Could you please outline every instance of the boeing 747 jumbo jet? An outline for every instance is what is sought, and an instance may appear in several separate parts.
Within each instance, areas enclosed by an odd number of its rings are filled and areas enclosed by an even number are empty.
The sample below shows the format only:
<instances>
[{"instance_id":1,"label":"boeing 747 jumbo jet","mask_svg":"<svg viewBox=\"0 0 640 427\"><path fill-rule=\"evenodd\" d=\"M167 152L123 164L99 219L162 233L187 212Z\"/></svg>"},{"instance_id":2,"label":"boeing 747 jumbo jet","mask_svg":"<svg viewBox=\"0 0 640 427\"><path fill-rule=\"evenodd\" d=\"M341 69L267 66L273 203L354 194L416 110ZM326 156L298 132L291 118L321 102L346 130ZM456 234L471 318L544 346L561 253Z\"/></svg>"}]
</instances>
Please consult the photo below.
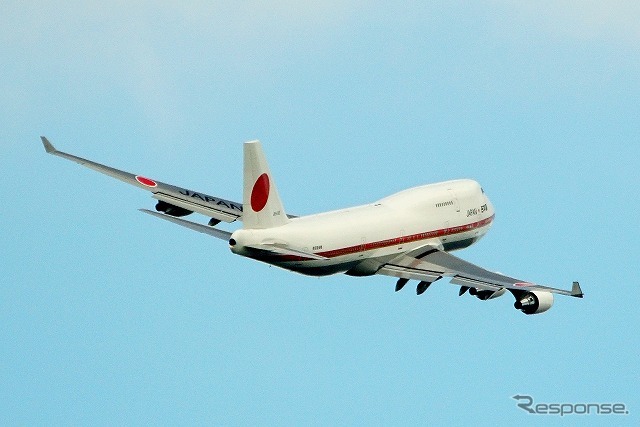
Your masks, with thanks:
<instances>
[{"instance_id":1,"label":"boeing 747 jumbo jet","mask_svg":"<svg viewBox=\"0 0 640 427\"><path fill-rule=\"evenodd\" d=\"M459 296L468 291L482 301L502 296L508 290L515 298L515 308L526 314L535 314L547 311L553 304L553 293L581 298L583 294L578 282L574 282L571 291L538 285L484 269L448 253L470 246L486 234L494 219L494 208L478 183L471 180L455 180L411 188L366 205L301 217L286 214L259 140L244 143L243 203L230 201L119 170L57 150L45 137L41 137L46 152L75 162L150 192L157 201L155 211L140 209L145 213L226 241L232 253L307 275L320 276L342 273L352 276L368 276L380 274L397 278L395 290L400 291L410 279L418 281L416 291L419 296L433 283L445 277L450 278L450 283L460 287ZM229 223L242 220L242 227L234 232L225 231L214 227L222 221ZM207 225L180 219L195 212L211 218Z\"/></svg>"}]
</instances>

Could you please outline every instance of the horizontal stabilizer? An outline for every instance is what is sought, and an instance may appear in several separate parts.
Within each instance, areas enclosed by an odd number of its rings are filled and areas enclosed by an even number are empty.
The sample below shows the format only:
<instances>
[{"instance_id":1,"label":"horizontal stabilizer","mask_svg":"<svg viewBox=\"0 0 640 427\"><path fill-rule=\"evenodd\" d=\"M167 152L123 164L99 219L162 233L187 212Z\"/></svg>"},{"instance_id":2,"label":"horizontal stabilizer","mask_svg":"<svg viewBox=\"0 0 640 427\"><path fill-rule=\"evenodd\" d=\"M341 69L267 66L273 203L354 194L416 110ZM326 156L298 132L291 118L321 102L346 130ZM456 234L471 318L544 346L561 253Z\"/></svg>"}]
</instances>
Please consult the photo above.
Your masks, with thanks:
<instances>
[{"instance_id":1,"label":"horizontal stabilizer","mask_svg":"<svg viewBox=\"0 0 640 427\"><path fill-rule=\"evenodd\" d=\"M191 229L195 231L213 236L220 239L228 241L231 237L231 233L226 231L217 229L213 227L181 219L168 215L159 213L145 209L139 209L140 211L148 214Z\"/></svg>"}]
</instances>

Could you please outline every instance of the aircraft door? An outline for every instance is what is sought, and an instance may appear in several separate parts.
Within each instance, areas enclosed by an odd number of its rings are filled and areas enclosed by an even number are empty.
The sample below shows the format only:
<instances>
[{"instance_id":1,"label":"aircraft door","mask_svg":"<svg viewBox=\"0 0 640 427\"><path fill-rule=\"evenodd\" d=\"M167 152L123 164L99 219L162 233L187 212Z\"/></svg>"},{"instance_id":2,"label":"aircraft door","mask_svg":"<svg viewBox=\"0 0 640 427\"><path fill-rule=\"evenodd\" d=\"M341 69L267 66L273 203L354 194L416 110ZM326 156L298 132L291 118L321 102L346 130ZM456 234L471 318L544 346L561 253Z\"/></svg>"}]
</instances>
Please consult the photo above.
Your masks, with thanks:
<instances>
[{"instance_id":1,"label":"aircraft door","mask_svg":"<svg viewBox=\"0 0 640 427\"><path fill-rule=\"evenodd\" d=\"M452 198L456 212L460 212L460 205L457 197L455 193L452 189L448 189L448 191L450 195Z\"/></svg>"}]
</instances>

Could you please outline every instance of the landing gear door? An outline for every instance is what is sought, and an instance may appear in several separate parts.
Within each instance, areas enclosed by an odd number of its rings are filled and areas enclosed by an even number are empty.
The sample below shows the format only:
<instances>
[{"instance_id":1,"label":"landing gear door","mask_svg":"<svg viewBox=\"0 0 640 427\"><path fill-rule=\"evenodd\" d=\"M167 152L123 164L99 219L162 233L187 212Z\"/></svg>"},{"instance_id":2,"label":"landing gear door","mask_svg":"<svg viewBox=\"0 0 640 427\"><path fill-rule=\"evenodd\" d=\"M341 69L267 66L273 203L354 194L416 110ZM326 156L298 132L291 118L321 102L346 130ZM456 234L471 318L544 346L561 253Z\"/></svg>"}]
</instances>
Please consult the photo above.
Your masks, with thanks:
<instances>
[{"instance_id":1,"label":"landing gear door","mask_svg":"<svg viewBox=\"0 0 640 427\"><path fill-rule=\"evenodd\" d=\"M449 194L451 197L454 204L454 206L456 210L456 212L460 212L460 205L455 193L452 189L448 189Z\"/></svg>"}]
</instances>

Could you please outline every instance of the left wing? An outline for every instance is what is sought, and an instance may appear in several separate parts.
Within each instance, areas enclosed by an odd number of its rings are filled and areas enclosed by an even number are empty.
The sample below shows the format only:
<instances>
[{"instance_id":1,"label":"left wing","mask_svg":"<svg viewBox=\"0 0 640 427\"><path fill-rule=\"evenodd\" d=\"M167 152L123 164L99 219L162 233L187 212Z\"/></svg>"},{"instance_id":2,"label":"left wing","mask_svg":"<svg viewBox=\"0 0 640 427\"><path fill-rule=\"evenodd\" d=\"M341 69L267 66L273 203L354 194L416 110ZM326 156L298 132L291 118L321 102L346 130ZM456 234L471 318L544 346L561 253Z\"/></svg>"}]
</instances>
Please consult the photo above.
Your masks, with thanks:
<instances>
[{"instance_id":1,"label":"left wing","mask_svg":"<svg viewBox=\"0 0 640 427\"><path fill-rule=\"evenodd\" d=\"M242 203L235 202L197 192L167 184L138 175L126 172L57 150L46 137L42 136L41 139L45 148L46 152L72 161L135 186L153 193L153 197L159 201L156 208L173 216L183 216L193 212L197 212L214 219L214 223L222 221L231 222L242 218Z\"/></svg>"},{"instance_id":2,"label":"left wing","mask_svg":"<svg viewBox=\"0 0 640 427\"><path fill-rule=\"evenodd\" d=\"M574 282L571 291L538 285L487 270L434 247L428 245L402 255L383 265L377 273L407 280L413 279L431 283L443 277L451 277L450 283L461 286L463 290L473 288L480 290L496 292L506 288L516 295L532 291L540 291L582 298L583 294L578 282Z\"/></svg>"}]
</instances>

